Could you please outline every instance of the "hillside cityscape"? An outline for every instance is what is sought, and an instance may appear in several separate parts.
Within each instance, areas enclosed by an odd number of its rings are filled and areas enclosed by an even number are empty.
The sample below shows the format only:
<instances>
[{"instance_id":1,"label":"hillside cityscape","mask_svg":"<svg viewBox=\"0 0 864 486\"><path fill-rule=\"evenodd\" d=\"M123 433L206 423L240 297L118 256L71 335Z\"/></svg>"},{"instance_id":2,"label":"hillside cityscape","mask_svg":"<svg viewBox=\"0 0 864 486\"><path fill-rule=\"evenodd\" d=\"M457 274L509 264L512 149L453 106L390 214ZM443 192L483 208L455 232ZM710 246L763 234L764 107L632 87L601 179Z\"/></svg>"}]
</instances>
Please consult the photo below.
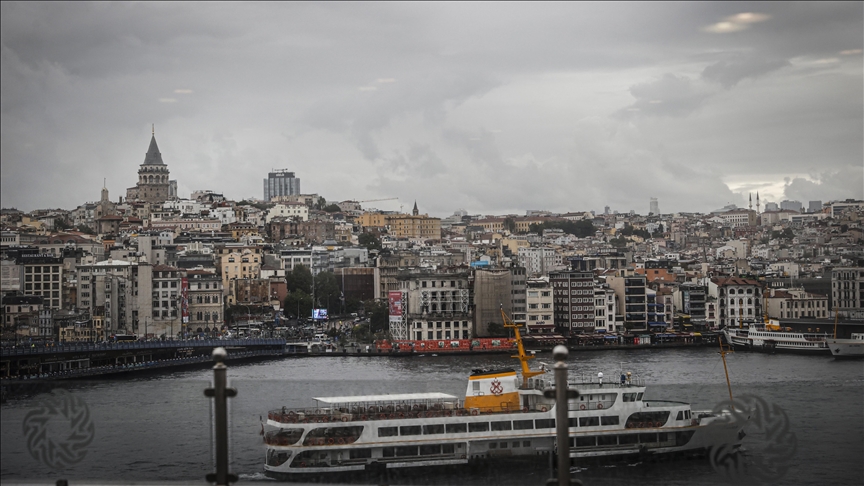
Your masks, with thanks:
<instances>
[{"instance_id":1,"label":"hillside cityscape","mask_svg":"<svg viewBox=\"0 0 864 486\"><path fill-rule=\"evenodd\" d=\"M444 340L504 336L500 308L530 335L572 340L624 334L696 333L770 318L828 327L836 320L864 320L864 200L767 202L752 194L747 208L728 205L708 213L663 213L661 199L646 201L646 213L578 210L563 213L526 209L524 214L478 215L458 208L449 218L432 217L422 213L423 201L400 201L411 211L384 211L373 209L382 199L368 201L340 200L338 194L303 193L300 172L275 169L264 176L262 197L232 202L213 187L181 196L153 135L135 184L114 200L103 186L99 200L68 209L25 211L2 208L3 344L29 342L103 342L121 338L163 340L246 335L301 337L302 326L343 339Z\"/></svg>"}]
</instances>

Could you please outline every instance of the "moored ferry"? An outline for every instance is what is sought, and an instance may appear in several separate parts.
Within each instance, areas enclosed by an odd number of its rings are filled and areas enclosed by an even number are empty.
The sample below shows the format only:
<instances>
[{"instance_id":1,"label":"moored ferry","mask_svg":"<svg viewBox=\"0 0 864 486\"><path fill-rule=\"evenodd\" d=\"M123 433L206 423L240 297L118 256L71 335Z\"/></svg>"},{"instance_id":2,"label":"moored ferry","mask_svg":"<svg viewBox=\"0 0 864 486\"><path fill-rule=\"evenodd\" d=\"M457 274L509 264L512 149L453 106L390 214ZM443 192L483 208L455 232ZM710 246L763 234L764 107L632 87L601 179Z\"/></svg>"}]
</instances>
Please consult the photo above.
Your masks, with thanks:
<instances>
[{"instance_id":1,"label":"moored ferry","mask_svg":"<svg viewBox=\"0 0 864 486\"><path fill-rule=\"evenodd\" d=\"M747 350L773 353L777 352L822 355L828 355L830 351L827 342L829 335L825 333L803 332L795 332L788 329L782 329L776 324L749 323L746 327L726 327L723 331L727 343L736 350Z\"/></svg>"},{"instance_id":2,"label":"moored ferry","mask_svg":"<svg viewBox=\"0 0 864 486\"><path fill-rule=\"evenodd\" d=\"M864 333L852 333L850 339L829 338L828 345L835 359L859 359L864 358Z\"/></svg>"},{"instance_id":3,"label":"moored ferry","mask_svg":"<svg viewBox=\"0 0 864 486\"><path fill-rule=\"evenodd\" d=\"M316 406L303 409L284 408L270 411L263 430L266 447L265 474L278 479L303 480L330 479L336 477L356 478L360 475L421 468L457 467L477 462L526 460L535 461L554 450L556 428L554 399L544 397L544 391L554 387L544 376L545 371L531 370L516 327L505 317L505 326L514 328L522 369L521 378L514 369L474 370L470 376L464 398L442 393L322 397L315 398ZM633 456L646 457L671 454L700 455L715 447L734 447L740 443L741 425L729 419L728 412L694 412L686 402L644 400L645 383L628 373L622 373L620 381L609 383L582 381L568 384L579 392L579 397L568 402L568 419L571 460Z\"/></svg>"}]
</instances>

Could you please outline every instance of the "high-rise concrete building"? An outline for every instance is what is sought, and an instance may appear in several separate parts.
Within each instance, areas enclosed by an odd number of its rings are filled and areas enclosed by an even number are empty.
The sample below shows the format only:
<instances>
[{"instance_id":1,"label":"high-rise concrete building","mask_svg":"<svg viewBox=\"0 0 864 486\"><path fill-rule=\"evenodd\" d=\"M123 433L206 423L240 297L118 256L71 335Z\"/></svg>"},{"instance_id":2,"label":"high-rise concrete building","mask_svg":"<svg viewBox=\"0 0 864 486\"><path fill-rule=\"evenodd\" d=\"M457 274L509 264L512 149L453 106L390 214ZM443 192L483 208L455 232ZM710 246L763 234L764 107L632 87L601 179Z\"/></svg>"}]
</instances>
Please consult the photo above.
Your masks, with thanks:
<instances>
[{"instance_id":1,"label":"high-rise concrete building","mask_svg":"<svg viewBox=\"0 0 864 486\"><path fill-rule=\"evenodd\" d=\"M650 198L650 204L649 213L655 215L659 215L660 213L659 207L659 203L657 198Z\"/></svg>"},{"instance_id":2,"label":"high-rise concrete building","mask_svg":"<svg viewBox=\"0 0 864 486\"><path fill-rule=\"evenodd\" d=\"M594 332L594 276L593 272L568 271L550 272L549 277L553 292L553 315L556 331L566 335L585 332L590 333Z\"/></svg>"},{"instance_id":3,"label":"high-rise concrete building","mask_svg":"<svg viewBox=\"0 0 864 486\"><path fill-rule=\"evenodd\" d=\"M268 178L263 180L264 188L264 201L270 201L273 197L286 196L300 195L300 179L295 177L295 173L286 171L288 169L274 170L268 174Z\"/></svg>"},{"instance_id":4,"label":"high-rise concrete building","mask_svg":"<svg viewBox=\"0 0 864 486\"><path fill-rule=\"evenodd\" d=\"M818 200L814 201L809 201L808 206L808 211L806 212L812 213L821 212L823 208L823 205L821 200Z\"/></svg>"},{"instance_id":5,"label":"high-rise concrete building","mask_svg":"<svg viewBox=\"0 0 864 486\"><path fill-rule=\"evenodd\" d=\"M803 204L799 201L795 201L785 200L780 203L780 209L796 211L800 213L803 212Z\"/></svg>"}]
</instances>

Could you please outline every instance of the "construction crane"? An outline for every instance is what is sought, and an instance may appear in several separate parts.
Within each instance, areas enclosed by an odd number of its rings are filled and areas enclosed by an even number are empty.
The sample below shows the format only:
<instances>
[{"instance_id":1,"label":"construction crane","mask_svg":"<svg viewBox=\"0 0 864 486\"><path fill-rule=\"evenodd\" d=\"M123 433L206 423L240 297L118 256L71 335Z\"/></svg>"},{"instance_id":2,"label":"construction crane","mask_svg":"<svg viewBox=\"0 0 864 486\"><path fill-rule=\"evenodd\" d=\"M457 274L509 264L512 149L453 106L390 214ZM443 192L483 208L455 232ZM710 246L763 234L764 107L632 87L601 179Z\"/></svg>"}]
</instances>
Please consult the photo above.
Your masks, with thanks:
<instances>
[{"instance_id":1,"label":"construction crane","mask_svg":"<svg viewBox=\"0 0 864 486\"><path fill-rule=\"evenodd\" d=\"M398 197L394 197L396 198L386 198L369 200L357 201L359 203L376 202L385 201L398 200Z\"/></svg>"}]
</instances>

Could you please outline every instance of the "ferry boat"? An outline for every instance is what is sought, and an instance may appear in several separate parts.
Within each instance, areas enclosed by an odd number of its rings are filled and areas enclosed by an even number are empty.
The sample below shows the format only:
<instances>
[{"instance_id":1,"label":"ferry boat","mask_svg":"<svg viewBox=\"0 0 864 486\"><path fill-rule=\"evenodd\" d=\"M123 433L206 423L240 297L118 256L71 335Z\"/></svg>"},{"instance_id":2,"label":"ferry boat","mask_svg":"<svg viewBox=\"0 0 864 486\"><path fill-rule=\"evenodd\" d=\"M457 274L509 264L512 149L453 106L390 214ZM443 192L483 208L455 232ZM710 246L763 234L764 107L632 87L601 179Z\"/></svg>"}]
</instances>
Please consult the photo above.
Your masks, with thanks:
<instances>
[{"instance_id":1,"label":"ferry boat","mask_svg":"<svg viewBox=\"0 0 864 486\"><path fill-rule=\"evenodd\" d=\"M546 463L541 457L550 455L555 448L556 420L555 400L544 396L544 391L554 386L544 375L546 371L530 369L517 327L505 317L505 327L514 328L522 371L520 378L514 369L474 370L469 377L464 398L442 393L421 393L356 396L317 397L315 408L271 410L262 426L263 438L266 445L265 474L276 479L306 481L314 480L357 479L366 475L397 474L402 471L418 475L423 467L438 471L477 463L527 461ZM579 392L579 397L568 402L568 419L571 460L669 455L702 455L717 447L736 448L743 434L741 424L731 420L731 412L694 412L688 403L644 399L646 387L643 381L630 373L622 373L620 382L606 383L582 380L568 384Z\"/></svg>"},{"instance_id":2,"label":"ferry boat","mask_svg":"<svg viewBox=\"0 0 864 486\"><path fill-rule=\"evenodd\" d=\"M725 327L723 331L726 342L736 350L747 350L774 353L778 352L820 355L828 355L830 351L828 345L829 335L825 333L801 332L794 332L788 328L784 330L775 323L750 323L745 327Z\"/></svg>"},{"instance_id":3,"label":"ferry boat","mask_svg":"<svg viewBox=\"0 0 864 486\"><path fill-rule=\"evenodd\" d=\"M850 339L844 339L832 338L828 340L828 345L835 359L857 359L864 358L864 333L852 333Z\"/></svg>"}]
</instances>

